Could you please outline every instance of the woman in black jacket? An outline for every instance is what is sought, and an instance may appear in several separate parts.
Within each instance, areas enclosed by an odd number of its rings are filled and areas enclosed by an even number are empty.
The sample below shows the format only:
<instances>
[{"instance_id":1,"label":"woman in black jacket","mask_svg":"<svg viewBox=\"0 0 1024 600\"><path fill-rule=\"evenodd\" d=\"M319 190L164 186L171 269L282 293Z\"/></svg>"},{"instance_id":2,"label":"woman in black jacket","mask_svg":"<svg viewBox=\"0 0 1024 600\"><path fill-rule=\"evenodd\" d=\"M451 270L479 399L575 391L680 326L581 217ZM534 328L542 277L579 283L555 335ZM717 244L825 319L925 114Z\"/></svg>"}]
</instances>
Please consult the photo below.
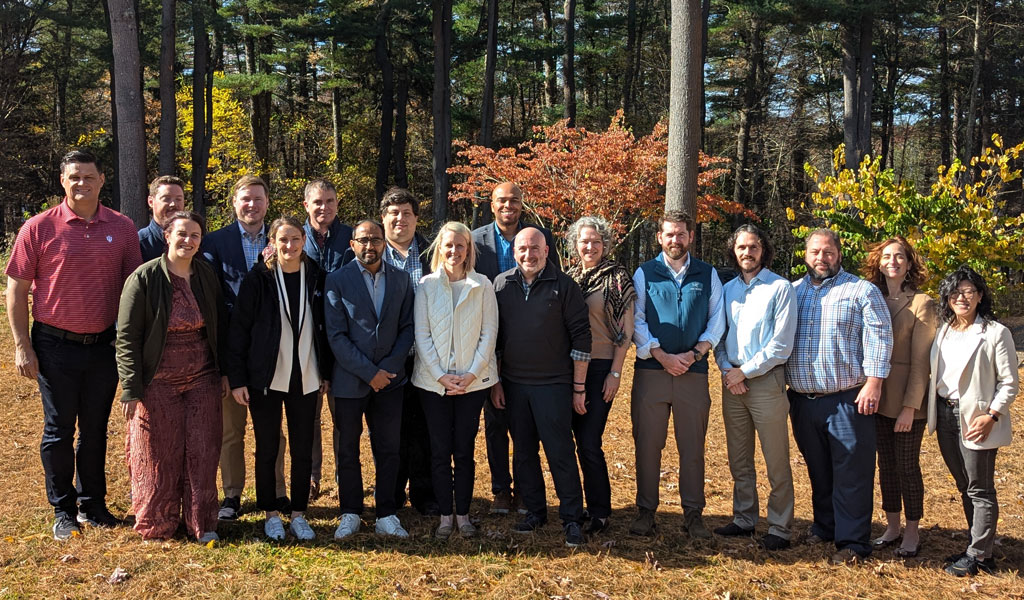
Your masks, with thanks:
<instances>
[{"instance_id":1,"label":"woman in black jacket","mask_svg":"<svg viewBox=\"0 0 1024 600\"><path fill-rule=\"evenodd\" d=\"M275 253L265 261L257 263L242 282L232 314L224 364L235 401L250 408L255 440L255 475L258 508L266 511L265 533L271 540L282 541L285 537L284 525L277 511L275 465L280 439L282 407L286 410L291 461L291 516L289 529L298 540L310 540L316 537L303 515L308 503L312 463L313 437L317 395L328 389L333 360L324 332L323 303L325 274L304 253L305 234L300 221L290 215L274 220L269 229L270 243Z\"/></svg>"}]
</instances>

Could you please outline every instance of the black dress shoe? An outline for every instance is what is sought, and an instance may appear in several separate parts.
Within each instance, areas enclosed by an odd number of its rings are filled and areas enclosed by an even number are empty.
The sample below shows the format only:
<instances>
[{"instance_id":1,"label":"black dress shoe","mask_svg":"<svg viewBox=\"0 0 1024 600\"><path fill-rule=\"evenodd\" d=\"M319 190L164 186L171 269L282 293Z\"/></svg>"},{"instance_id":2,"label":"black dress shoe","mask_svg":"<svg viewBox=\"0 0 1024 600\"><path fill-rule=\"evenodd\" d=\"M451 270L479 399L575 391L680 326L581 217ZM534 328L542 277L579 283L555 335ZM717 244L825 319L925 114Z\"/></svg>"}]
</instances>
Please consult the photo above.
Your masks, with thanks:
<instances>
[{"instance_id":1,"label":"black dress shoe","mask_svg":"<svg viewBox=\"0 0 1024 600\"><path fill-rule=\"evenodd\" d=\"M768 551L776 551L790 548L791 544L789 540L773 534L768 534L758 541L759 546Z\"/></svg>"},{"instance_id":2,"label":"black dress shoe","mask_svg":"<svg viewBox=\"0 0 1024 600\"><path fill-rule=\"evenodd\" d=\"M589 523L585 531L586 535L590 536L595 535L605 530L609 527L609 518L604 518L594 517L589 520Z\"/></svg>"},{"instance_id":3,"label":"black dress shoe","mask_svg":"<svg viewBox=\"0 0 1024 600\"><path fill-rule=\"evenodd\" d=\"M80 509L75 520L81 525L87 525L91 527L106 528L113 528L122 524L122 521L113 516L105 506L98 506L86 510Z\"/></svg>"},{"instance_id":4,"label":"black dress shoe","mask_svg":"<svg viewBox=\"0 0 1024 600\"><path fill-rule=\"evenodd\" d=\"M714 529L714 533L721 536L733 537L744 536L749 536L753 534L754 529L745 529L741 527L734 522L730 522L728 525L720 527Z\"/></svg>"}]
</instances>

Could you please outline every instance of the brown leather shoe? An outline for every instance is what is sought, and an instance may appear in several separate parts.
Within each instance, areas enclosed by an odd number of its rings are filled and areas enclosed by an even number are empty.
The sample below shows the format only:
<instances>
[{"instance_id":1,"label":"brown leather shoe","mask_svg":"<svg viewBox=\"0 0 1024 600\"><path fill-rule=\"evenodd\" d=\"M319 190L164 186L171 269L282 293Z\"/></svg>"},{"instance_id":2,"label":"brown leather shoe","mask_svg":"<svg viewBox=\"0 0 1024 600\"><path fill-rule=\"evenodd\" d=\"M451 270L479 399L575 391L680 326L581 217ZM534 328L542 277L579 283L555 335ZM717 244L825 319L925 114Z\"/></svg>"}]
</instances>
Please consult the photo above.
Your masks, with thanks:
<instances>
[{"instance_id":1,"label":"brown leather shoe","mask_svg":"<svg viewBox=\"0 0 1024 600\"><path fill-rule=\"evenodd\" d=\"M508 514L514 507L513 497L511 491L506 490L495 494L490 510L490 514Z\"/></svg>"}]
</instances>

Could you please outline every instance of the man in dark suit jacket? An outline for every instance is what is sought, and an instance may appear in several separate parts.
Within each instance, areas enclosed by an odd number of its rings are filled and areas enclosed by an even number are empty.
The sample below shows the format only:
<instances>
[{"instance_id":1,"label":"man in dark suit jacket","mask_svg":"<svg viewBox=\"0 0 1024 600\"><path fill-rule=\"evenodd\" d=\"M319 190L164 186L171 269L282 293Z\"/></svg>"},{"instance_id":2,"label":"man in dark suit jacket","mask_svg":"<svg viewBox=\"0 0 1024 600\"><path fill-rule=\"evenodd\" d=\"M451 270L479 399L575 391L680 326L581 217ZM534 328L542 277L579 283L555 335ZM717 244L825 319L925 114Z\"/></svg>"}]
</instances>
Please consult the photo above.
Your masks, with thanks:
<instances>
[{"instance_id":1,"label":"man in dark suit jacket","mask_svg":"<svg viewBox=\"0 0 1024 600\"><path fill-rule=\"evenodd\" d=\"M236 221L204 237L200 249L203 257L212 265L219 278L229 320L242 281L268 243L268 230L264 220L268 205L268 189L263 179L247 174L237 181L233 190L233 206L236 216ZM225 496L219 514L220 519L229 520L236 519L240 511L240 498L245 485L244 439L248 411L246 407L238 404L229 395L223 399L223 434L220 463L223 489ZM277 495L283 511L288 502L285 490L283 459L285 440L282 435L277 465Z\"/></svg>"},{"instance_id":2,"label":"man in dark suit jacket","mask_svg":"<svg viewBox=\"0 0 1024 600\"><path fill-rule=\"evenodd\" d=\"M147 262L160 256L166 252L166 243L163 227L175 213L184 210L184 183L179 177L163 175L158 177L151 182L147 201L152 213L151 222L145 227L139 230L138 233L143 262Z\"/></svg>"},{"instance_id":3,"label":"man in dark suit jacket","mask_svg":"<svg viewBox=\"0 0 1024 600\"><path fill-rule=\"evenodd\" d=\"M513 182L504 182L495 187L491 195L491 209L494 215L494 222L478 228L471 233L476 249L476 271L486 276L492 281L501 273L517 267L512 253L513 239L523 227L535 227L543 233L548 248L552 250L550 262L556 269L560 268L551 231L545 228L526 223L521 220L523 206L521 189ZM486 402L484 411L486 446L494 498L490 513L507 514L513 508L512 477L509 467L509 425L507 413L504 409L498 409L490 402Z\"/></svg>"},{"instance_id":4,"label":"man in dark suit jacket","mask_svg":"<svg viewBox=\"0 0 1024 600\"><path fill-rule=\"evenodd\" d=\"M341 521L334 536L338 540L358 531L363 504L363 490L359 451L363 414L369 426L375 465L376 532L397 537L409 537L396 515L395 492L399 462L399 444L404 389L407 378L405 364L414 340L413 313L413 294L409 275L382 260L385 244L383 225L367 220L357 224L351 243L356 259L328 276L326 287L326 326L328 339L337 361L331 379L335 404L334 423L339 432L337 464Z\"/></svg>"}]
</instances>

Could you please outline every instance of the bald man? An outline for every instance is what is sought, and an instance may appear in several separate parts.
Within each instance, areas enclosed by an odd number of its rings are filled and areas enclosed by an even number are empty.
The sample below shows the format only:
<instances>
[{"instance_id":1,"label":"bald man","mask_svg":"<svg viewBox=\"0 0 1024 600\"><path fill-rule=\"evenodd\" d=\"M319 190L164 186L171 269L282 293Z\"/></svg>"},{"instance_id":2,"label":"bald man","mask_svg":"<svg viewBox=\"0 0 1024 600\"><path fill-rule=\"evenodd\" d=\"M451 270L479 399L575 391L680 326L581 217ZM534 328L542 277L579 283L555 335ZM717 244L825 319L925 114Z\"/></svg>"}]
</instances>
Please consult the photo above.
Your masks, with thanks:
<instances>
[{"instance_id":1,"label":"bald man","mask_svg":"<svg viewBox=\"0 0 1024 600\"><path fill-rule=\"evenodd\" d=\"M492 406L506 410L515 447L514 464L517 492L527 511L524 520L514 526L514 533L530 533L547 523L547 513L544 479L538 451L542 442L560 504L559 509L567 546L574 547L585 543L580 524L583 512L582 491L571 426L573 409L580 414L586 413L584 389L591 348L591 335L588 310L579 286L547 259L550 251L541 230L527 227L515 236L512 246L517 267L499 275L494 283L499 312L499 329L496 350L500 359L500 382L492 388Z\"/></svg>"},{"instance_id":2,"label":"bald man","mask_svg":"<svg viewBox=\"0 0 1024 600\"><path fill-rule=\"evenodd\" d=\"M491 193L491 209L494 216L494 222L478 228L472 232L477 254L475 270L493 281L499 274L517 267L512 249L514 237L526 227L534 227L542 233L548 248L554 249L552 234L548 229L527 223L522 220L523 192L515 183L505 182L496 186ZM513 494L513 480L509 467L509 434L508 417L505 409L496 409L492 403L486 403L484 413L486 443L493 498L490 513L507 514L515 504ZM556 270L561 270L557 254L550 254L551 263Z\"/></svg>"}]
</instances>

